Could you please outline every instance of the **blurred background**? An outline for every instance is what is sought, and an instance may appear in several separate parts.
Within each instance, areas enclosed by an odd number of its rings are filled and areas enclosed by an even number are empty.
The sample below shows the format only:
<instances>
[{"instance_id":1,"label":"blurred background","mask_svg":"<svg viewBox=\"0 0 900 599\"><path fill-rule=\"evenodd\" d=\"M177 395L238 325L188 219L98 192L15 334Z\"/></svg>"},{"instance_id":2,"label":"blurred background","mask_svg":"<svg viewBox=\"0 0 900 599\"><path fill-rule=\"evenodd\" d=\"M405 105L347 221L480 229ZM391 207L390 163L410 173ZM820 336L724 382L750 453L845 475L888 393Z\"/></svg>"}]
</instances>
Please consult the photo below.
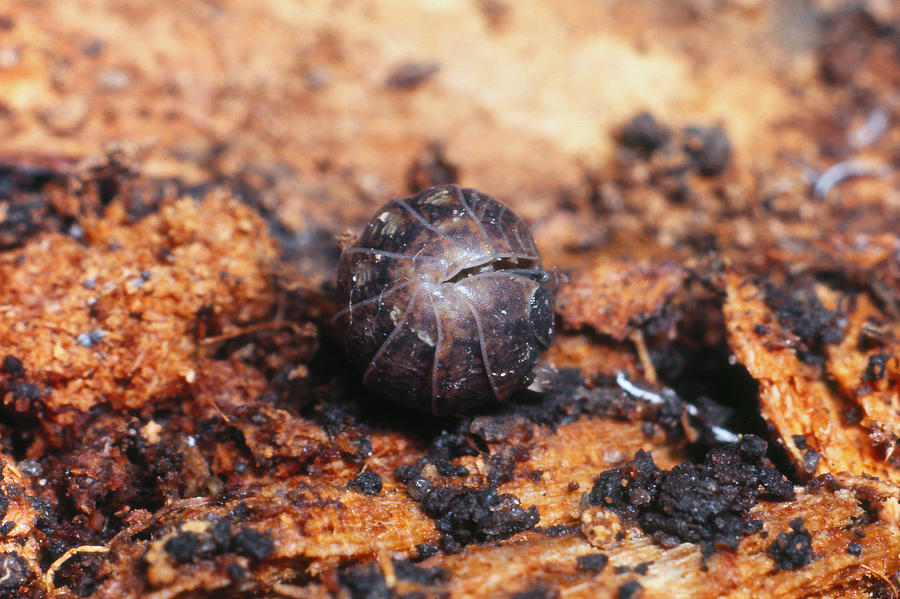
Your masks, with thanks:
<instances>
[{"instance_id":1,"label":"blurred background","mask_svg":"<svg viewBox=\"0 0 900 599\"><path fill-rule=\"evenodd\" d=\"M897 133L891 127L898 109L900 7L889 0L643 0L577 0L561 3L550 0L294 1L227 0L198 2L7 0L0 9L0 162L10 168L62 173L87 159L117 151L148 177L176 182L185 191L216 183L228 186L269 214L303 271L315 279L333 267L335 234L359 228L378 204L430 184L455 180L500 198L533 224L538 241L552 263L567 264L606 248L673 248L681 241L711 235L745 251L767 234L800 236L810 220L833 216L821 200L839 184L852 186L853 200L841 199L842 210L857 209L840 227L850 231L884 228L884 207L898 207L893 165L900 159ZM638 161L666 142L675 148L655 164ZM622 135L632 119L645 111L653 118L639 122L630 142ZM814 190L817 178L834 165L848 163ZM697 167L697 154L712 153L713 167Z\"/></svg>"}]
</instances>

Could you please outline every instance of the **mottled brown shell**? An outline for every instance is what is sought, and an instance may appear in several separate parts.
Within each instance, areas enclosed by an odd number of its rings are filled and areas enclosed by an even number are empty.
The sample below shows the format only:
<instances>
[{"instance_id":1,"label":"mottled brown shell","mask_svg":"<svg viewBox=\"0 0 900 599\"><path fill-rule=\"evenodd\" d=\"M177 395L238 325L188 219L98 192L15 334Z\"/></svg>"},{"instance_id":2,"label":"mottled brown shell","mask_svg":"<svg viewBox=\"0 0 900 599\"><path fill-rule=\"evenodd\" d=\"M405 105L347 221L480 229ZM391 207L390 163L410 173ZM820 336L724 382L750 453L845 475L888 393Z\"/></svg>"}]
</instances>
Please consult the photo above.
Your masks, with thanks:
<instances>
[{"instance_id":1,"label":"mottled brown shell","mask_svg":"<svg viewBox=\"0 0 900 599\"><path fill-rule=\"evenodd\" d=\"M350 357L362 371L365 385L385 397L439 415L465 411L498 400L502 401L527 384L540 350L549 344L553 331L553 294L537 248L525 223L502 204L474 190L451 185L432 188L406 199L393 199L377 212L358 241L342 251L338 275L338 290L343 306L333 321Z\"/></svg>"}]
</instances>

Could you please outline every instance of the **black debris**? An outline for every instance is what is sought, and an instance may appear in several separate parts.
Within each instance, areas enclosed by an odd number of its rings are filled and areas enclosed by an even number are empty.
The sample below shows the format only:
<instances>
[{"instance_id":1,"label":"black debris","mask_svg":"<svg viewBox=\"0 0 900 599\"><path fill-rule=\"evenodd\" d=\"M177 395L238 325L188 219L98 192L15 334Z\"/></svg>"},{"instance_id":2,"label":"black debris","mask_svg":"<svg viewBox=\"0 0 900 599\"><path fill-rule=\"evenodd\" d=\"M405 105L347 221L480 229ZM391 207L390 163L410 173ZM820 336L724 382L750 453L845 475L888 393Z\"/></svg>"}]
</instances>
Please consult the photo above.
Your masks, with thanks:
<instances>
[{"instance_id":1,"label":"black debris","mask_svg":"<svg viewBox=\"0 0 900 599\"><path fill-rule=\"evenodd\" d=\"M797 449L802 451L807 449L807 438L803 435L798 434L796 435L792 435L792 440L794 445Z\"/></svg>"},{"instance_id":2,"label":"black debris","mask_svg":"<svg viewBox=\"0 0 900 599\"><path fill-rule=\"evenodd\" d=\"M389 88L407 90L415 89L424 83L436 74L439 70L439 64L432 62L418 62L410 61L402 64L395 68L385 82Z\"/></svg>"},{"instance_id":3,"label":"black debris","mask_svg":"<svg viewBox=\"0 0 900 599\"><path fill-rule=\"evenodd\" d=\"M383 486L383 482L381 476L374 472L370 471L365 471L358 475L347 484L348 488L363 495L376 496L381 493Z\"/></svg>"},{"instance_id":4,"label":"black debris","mask_svg":"<svg viewBox=\"0 0 900 599\"><path fill-rule=\"evenodd\" d=\"M230 510L230 516L236 521L240 521L244 520L250 516L250 510L245 501L240 501L235 507Z\"/></svg>"},{"instance_id":5,"label":"black debris","mask_svg":"<svg viewBox=\"0 0 900 599\"><path fill-rule=\"evenodd\" d=\"M862 552L862 545L855 541L848 544L847 549L847 553L856 557L860 557Z\"/></svg>"},{"instance_id":6,"label":"black debris","mask_svg":"<svg viewBox=\"0 0 900 599\"><path fill-rule=\"evenodd\" d=\"M442 476L468 476L469 472L464 466L451 464L451 460L461 457L479 455L479 451L473 447L473 441L469 436L463 433L451 433L443 430L432 443L426 455L411 464L403 465L396 468L394 473L397 478L406 485L409 492L418 502L429 489L417 487L432 485L430 481L419 476L427 465L432 463ZM464 422L460 428L466 427Z\"/></svg>"},{"instance_id":7,"label":"black debris","mask_svg":"<svg viewBox=\"0 0 900 599\"><path fill-rule=\"evenodd\" d=\"M608 563L609 559L607 555L599 553L578 556L576 559L578 569L596 573L599 573L603 571Z\"/></svg>"},{"instance_id":8,"label":"black debris","mask_svg":"<svg viewBox=\"0 0 900 599\"><path fill-rule=\"evenodd\" d=\"M433 483L429 479L418 477L407 483L407 493L416 501L421 502L433 491L434 487Z\"/></svg>"},{"instance_id":9,"label":"black debris","mask_svg":"<svg viewBox=\"0 0 900 599\"><path fill-rule=\"evenodd\" d=\"M530 388L536 392L535 402L520 402L514 408L516 412L532 423L546 426L552 429L576 421L584 415L593 415L624 420L651 420L662 427L670 435L683 437L683 427L684 403L674 394L660 394L665 403L653 406L645 400L635 398L627 394L617 385L589 385L579 369L555 369L546 367L536 369L536 377Z\"/></svg>"},{"instance_id":10,"label":"black debris","mask_svg":"<svg viewBox=\"0 0 900 599\"><path fill-rule=\"evenodd\" d=\"M812 281L792 289L781 289L768 282L764 285L766 305L772 310L780 324L799 338L804 346L797 349L797 356L808 363L820 361L818 354L822 353L824 346L838 342L842 339L847 320L841 312L828 310L817 297Z\"/></svg>"},{"instance_id":11,"label":"black debris","mask_svg":"<svg viewBox=\"0 0 900 599\"><path fill-rule=\"evenodd\" d=\"M215 520L209 530L209 535L216 548L220 551L224 551L231 545L232 539L232 529L230 521L224 518Z\"/></svg>"},{"instance_id":12,"label":"black debris","mask_svg":"<svg viewBox=\"0 0 900 599\"><path fill-rule=\"evenodd\" d=\"M523 433L528 434L528 423L522 414L507 412L493 415L479 415L472 418L466 429L469 434L478 439L487 443L502 443L518 437ZM516 406L510 405L511 409Z\"/></svg>"},{"instance_id":13,"label":"black debris","mask_svg":"<svg viewBox=\"0 0 900 599\"><path fill-rule=\"evenodd\" d=\"M863 419L863 410L857 405L851 405L853 406L848 406L840 413L845 423L850 426L856 426Z\"/></svg>"},{"instance_id":14,"label":"black debris","mask_svg":"<svg viewBox=\"0 0 900 599\"><path fill-rule=\"evenodd\" d=\"M417 560L422 560L426 559L436 554L439 550L438 546L428 543L416 545Z\"/></svg>"},{"instance_id":15,"label":"black debris","mask_svg":"<svg viewBox=\"0 0 900 599\"><path fill-rule=\"evenodd\" d=\"M52 506L49 501L41 497L31 496L26 496L28 501L32 508L38 513L38 517L34 525L41 531L48 534L52 534L56 529L59 522ZM13 498L14 494L13 485L7 488L7 495Z\"/></svg>"},{"instance_id":16,"label":"black debris","mask_svg":"<svg viewBox=\"0 0 900 599\"><path fill-rule=\"evenodd\" d=\"M861 378L861 383L871 383L882 379L886 376L887 368L887 362L894 356L886 352L879 352L870 356L867 366Z\"/></svg>"},{"instance_id":17,"label":"black debris","mask_svg":"<svg viewBox=\"0 0 900 599\"><path fill-rule=\"evenodd\" d=\"M363 565L359 565L343 568L339 571L338 578L339 582L348 592L351 599L392 599L395 595L392 590L388 587L381 569L373 561Z\"/></svg>"},{"instance_id":18,"label":"black debris","mask_svg":"<svg viewBox=\"0 0 900 599\"><path fill-rule=\"evenodd\" d=\"M811 540L811 534L805 529L802 518L796 518L790 522L791 532L781 532L775 541L769 546L767 553L773 560L777 569L782 570L801 568L809 563L812 557Z\"/></svg>"},{"instance_id":19,"label":"black debris","mask_svg":"<svg viewBox=\"0 0 900 599\"><path fill-rule=\"evenodd\" d=\"M212 523L211 527L205 532L179 531L168 539L163 547L166 552L170 554L176 563L189 563L201 559L210 558L229 551L231 543L231 529L230 522L224 518Z\"/></svg>"},{"instance_id":20,"label":"black debris","mask_svg":"<svg viewBox=\"0 0 900 599\"><path fill-rule=\"evenodd\" d=\"M431 586L446 582L450 579L451 573L449 570L437 566L433 567L423 567L406 560L394 560L393 563L395 574L398 579L404 580L425 586Z\"/></svg>"},{"instance_id":21,"label":"black debris","mask_svg":"<svg viewBox=\"0 0 900 599\"><path fill-rule=\"evenodd\" d=\"M30 400L35 400L41 397L42 392L40 387L36 384L17 380L8 381L7 387L10 393L16 398Z\"/></svg>"},{"instance_id":22,"label":"black debris","mask_svg":"<svg viewBox=\"0 0 900 599\"><path fill-rule=\"evenodd\" d=\"M264 560L274 552L274 545L268 533L261 533L245 526L233 535L230 520L222 518L213 522L207 530L202 532L180 531L169 538L163 546L165 551L178 563L189 563L204 559L210 559L229 552L233 552L255 561Z\"/></svg>"},{"instance_id":23,"label":"black debris","mask_svg":"<svg viewBox=\"0 0 900 599\"><path fill-rule=\"evenodd\" d=\"M556 599L559 595L557 590L549 588L542 584L538 584L530 588L510 595L510 599Z\"/></svg>"},{"instance_id":24,"label":"black debris","mask_svg":"<svg viewBox=\"0 0 900 599\"><path fill-rule=\"evenodd\" d=\"M716 126L705 127L696 126L684 128L685 137L684 150L691 158L700 174L706 176L717 176L726 169L731 155L731 147L729 138L724 130Z\"/></svg>"},{"instance_id":25,"label":"black debris","mask_svg":"<svg viewBox=\"0 0 900 599\"><path fill-rule=\"evenodd\" d=\"M184 531L170 538L164 545L165 551L170 554L177 563L187 563L193 561L200 545L200 542L197 534L190 531Z\"/></svg>"},{"instance_id":26,"label":"black debris","mask_svg":"<svg viewBox=\"0 0 900 599\"><path fill-rule=\"evenodd\" d=\"M514 445L501 448L490 455L485 461L484 471L487 476L489 485L498 486L512 480L515 472L516 465L523 462L527 461L530 456L529 450L525 447L521 445Z\"/></svg>"},{"instance_id":27,"label":"black debris","mask_svg":"<svg viewBox=\"0 0 900 599\"><path fill-rule=\"evenodd\" d=\"M243 527L231 539L235 551L239 554L254 560L263 560L269 557L275 550L274 544L268 533L261 533L251 528Z\"/></svg>"},{"instance_id":28,"label":"black debris","mask_svg":"<svg viewBox=\"0 0 900 599\"><path fill-rule=\"evenodd\" d=\"M435 487L424 495L421 503L427 514L436 520L436 526L441 535L441 547L450 554L460 551L464 545L494 541L505 539L517 533L534 528L540 520L536 507L522 508L518 499L510 494L499 494L495 488L474 489L466 487L458 490L445 487Z\"/></svg>"},{"instance_id":29,"label":"black debris","mask_svg":"<svg viewBox=\"0 0 900 599\"><path fill-rule=\"evenodd\" d=\"M642 112L631 119L623 128L620 138L621 143L625 146L648 155L668 143L671 136L670 131L658 123L654 117L648 112Z\"/></svg>"},{"instance_id":30,"label":"black debris","mask_svg":"<svg viewBox=\"0 0 900 599\"><path fill-rule=\"evenodd\" d=\"M461 465L457 465L445 460L439 460L436 464L436 469L441 476L450 477L465 477L469 475L469 472L467 468Z\"/></svg>"},{"instance_id":31,"label":"black debris","mask_svg":"<svg viewBox=\"0 0 900 599\"><path fill-rule=\"evenodd\" d=\"M589 496L590 504L611 509L624 518L634 521L660 544L669 546L682 542L698 543L706 557L720 548L736 549L741 538L761 528L761 522L744 517L761 498L779 501L794 499L794 491L790 482L772 466L765 456L767 447L763 439L748 434L736 443L710 451L703 463L683 463L668 471L662 471L654 463L649 453L640 450L632 461L622 467L606 471L597 477Z\"/></svg>"},{"instance_id":32,"label":"black debris","mask_svg":"<svg viewBox=\"0 0 900 599\"><path fill-rule=\"evenodd\" d=\"M245 579L248 573L246 568L236 563L230 563L226 568L226 572L230 579L235 582L239 582Z\"/></svg>"},{"instance_id":33,"label":"black debris","mask_svg":"<svg viewBox=\"0 0 900 599\"><path fill-rule=\"evenodd\" d=\"M634 567L634 572L639 575L645 575L649 571L649 567L652 566L653 562L643 562Z\"/></svg>"},{"instance_id":34,"label":"black debris","mask_svg":"<svg viewBox=\"0 0 900 599\"><path fill-rule=\"evenodd\" d=\"M643 588L635 579L622 584L618 589L617 594L618 599L638 599L642 594Z\"/></svg>"},{"instance_id":35,"label":"black debris","mask_svg":"<svg viewBox=\"0 0 900 599\"><path fill-rule=\"evenodd\" d=\"M576 535L580 533L580 528L575 525L554 525L548 527L544 530L544 534L548 537L559 537Z\"/></svg>"},{"instance_id":36,"label":"black debris","mask_svg":"<svg viewBox=\"0 0 900 599\"><path fill-rule=\"evenodd\" d=\"M5 216L0 223L0 249L7 249L23 243L26 239L39 231L43 221L47 220L48 206L42 199L28 201L4 202Z\"/></svg>"},{"instance_id":37,"label":"black debris","mask_svg":"<svg viewBox=\"0 0 900 599\"><path fill-rule=\"evenodd\" d=\"M522 531L532 529L540 521L536 507L525 509L513 495L497 493L497 485L511 478L516 463L527 458L528 452L526 448L515 446L491 456L487 451L481 452L476 447L478 440L468 431L475 426L472 418L461 421L457 433L442 431L433 442L427 454L413 463L398 467L393 474L406 485L407 494L422 505L424 512L436 520L436 525L441 534L441 547L448 552L457 552L466 544L487 542L504 539ZM441 476L450 477L468 476L469 470L460 465L455 465L450 461L463 456L474 456L480 454L486 458L487 486L483 488L444 486L436 483L422 475L426 465L432 464Z\"/></svg>"},{"instance_id":38,"label":"black debris","mask_svg":"<svg viewBox=\"0 0 900 599\"><path fill-rule=\"evenodd\" d=\"M883 323L876 318L870 317L863 326L857 338L857 347L859 351L866 352L872 349L877 348L884 347L892 341L892 338L885 328Z\"/></svg>"},{"instance_id":39,"label":"black debris","mask_svg":"<svg viewBox=\"0 0 900 599\"><path fill-rule=\"evenodd\" d=\"M3 359L2 365L5 372L12 378L24 378L26 374L25 368L21 360L11 355L6 355Z\"/></svg>"},{"instance_id":40,"label":"black debris","mask_svg":"<svg viewBox=\"0 0 900 599\"><path fill-rule=\"evenodd\" d=\"M429 451L429 455L434 462L439 459L450 460L466 456L475 456L479 454L478 450L473 446L472 441L467 435L459 433L451 433L447 431L442 431L434 441Z\"/></svg>"}]
</instances>

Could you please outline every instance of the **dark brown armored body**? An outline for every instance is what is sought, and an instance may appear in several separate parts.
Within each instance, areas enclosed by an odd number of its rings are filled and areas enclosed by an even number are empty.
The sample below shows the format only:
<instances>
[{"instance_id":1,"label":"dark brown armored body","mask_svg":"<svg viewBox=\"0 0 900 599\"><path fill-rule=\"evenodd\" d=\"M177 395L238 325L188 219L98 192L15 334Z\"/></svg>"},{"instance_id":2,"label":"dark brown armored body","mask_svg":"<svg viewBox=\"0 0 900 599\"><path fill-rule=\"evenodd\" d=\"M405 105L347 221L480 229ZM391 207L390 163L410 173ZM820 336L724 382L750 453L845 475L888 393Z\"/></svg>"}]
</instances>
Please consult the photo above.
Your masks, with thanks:
<instances>
[{"instance_id":1,"label":"dark brown armored body","mask_svg":"<svg viewBox=\"0 0 900 599\"><path fill-rule=\"evenodd\" d=\"M537 246L523 221L497 201L474 190L452 185L432 188L407 199L393 199L378 211L358 241L342 252L337 284L343 307L333 320L352 360L360 367L367 387L406 404L441 415L464 411L493 400L504 400L525 384L541 348L548 346L553 330L553 297Z\"/></svg>"}]
</instances>

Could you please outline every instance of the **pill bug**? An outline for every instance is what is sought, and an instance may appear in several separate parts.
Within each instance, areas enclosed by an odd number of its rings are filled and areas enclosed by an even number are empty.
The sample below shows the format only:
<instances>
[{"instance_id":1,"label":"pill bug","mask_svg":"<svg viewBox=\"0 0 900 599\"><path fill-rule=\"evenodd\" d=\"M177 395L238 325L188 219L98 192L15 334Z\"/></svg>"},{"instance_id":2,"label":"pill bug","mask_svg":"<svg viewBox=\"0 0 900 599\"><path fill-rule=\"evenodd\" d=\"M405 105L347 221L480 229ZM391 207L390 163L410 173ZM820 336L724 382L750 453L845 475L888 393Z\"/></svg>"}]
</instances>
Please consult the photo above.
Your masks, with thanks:
<instances>
[{"instance_id":1,"label":"pill bug","mask_svg":"<svg viewBox=\"0 0 900 599\"><path fill-rule=\"evenodd\" d=\"M332 321L349 357L362 372L365 386L389 399L439 415L454 414L505 399L530 382L530 374L541 350L549 345L553 332L553 294L550 275L545 271L536 245L525 223L500 202L475 190L451 185L429 188L407 199L393 199L376 212L359 239L342 251L336 284L341 308Z\"/></svg>"}]
</instances>

